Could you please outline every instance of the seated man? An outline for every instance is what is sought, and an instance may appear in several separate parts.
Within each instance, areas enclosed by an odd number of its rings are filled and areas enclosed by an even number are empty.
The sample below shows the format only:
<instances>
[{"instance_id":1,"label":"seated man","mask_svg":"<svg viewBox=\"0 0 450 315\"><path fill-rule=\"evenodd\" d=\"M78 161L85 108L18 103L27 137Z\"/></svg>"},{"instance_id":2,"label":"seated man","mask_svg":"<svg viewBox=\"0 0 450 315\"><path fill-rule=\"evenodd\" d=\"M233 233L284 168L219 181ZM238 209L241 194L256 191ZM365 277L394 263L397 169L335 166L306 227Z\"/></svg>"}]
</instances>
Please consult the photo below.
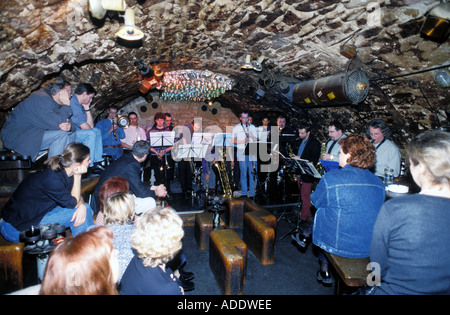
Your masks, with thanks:
<instances>
[{"instance_id":1,"label":"seated man","mask_svg":"<svg viewBox=\"0 0 450 315\"><path fill-rule=\"evenodd\" d=\"M379 177L383 178L385 168L393 169L393 177L398 177L400 173L401 161L401 154L397 146L390 140L392 133L388 125L385 121L378 119L373 119L367 127L367 134L372 140L374 146L376 150L376 160L374 174Z\"/></svg>"},{"instance_id":2,"label":"seated man","mask_svg":"<svg viewBox=\"0 0 450 315\"><path fill-rule=\"evenodd\" d=\"M36 160L38 153L42 150L49 150L48 154L48 158L59 155L67 144L76 141L75 126L71 123L69 119L72 114L69 97L64 84L61 80L57 80L57 82L50 84L49 87L34 92L26 99L18 104L16 108L11 112L1 132L1 137L5 147L18 153L25 156L30 156L33 162Z\"/></svg>"},{"instance_id":3,"label":"seated man","mask_svg":"<svg viewBox=\"0 0 450 315\"><path fill-rule=\"evenodd\" d=\"M324 154L323 152L322 159L325 160L335 161L338 162L339 158L340 147L339 140L346 138L342 124L338 121L334 121L330 123L328 128L330 140L326 143L326 150Z\"/></svg>"},{"instance_id":4,"label":"seated man","mask_svg":"<svg viewBox=\"0 0 450 315\"><path fill-rule=\"evenodd\" d=\"M90 109L90 105L96 93L95 89L89 83L81 83L78 84L70 101L70 105L73 111L72 121L76 125L77 129L76 131L77 141L86 145L90 149L91 155L91 167L98 164L95 166L102 167L97 163L103 161L103 151L102 138L100 130L94 127L93 118Z\"/></svg>"},{"instance_id":5,"label":"seated man","mask_svg":"<svg viewBox=\"0 0 450 315\"><path fill-rule=\"evenodd\" d=\"M120 158L109 165L100 177L95 190L94 191L94 196L93 200L96 204L91 205L95 213L98 213L99 201L99 190L103 183L108 179L115 176L119 176L125 178L129 184L129 191L137 197L142 198L150 197L155 198L156 196L161 197L165 197L167 193L166 187L162 184L158 186L151 186L141 181L140 177L141 169L141 164L146 160L151 146L145 141L140 140L134 144L131 152L125 154Z\"/></svg>"}]
</instances>

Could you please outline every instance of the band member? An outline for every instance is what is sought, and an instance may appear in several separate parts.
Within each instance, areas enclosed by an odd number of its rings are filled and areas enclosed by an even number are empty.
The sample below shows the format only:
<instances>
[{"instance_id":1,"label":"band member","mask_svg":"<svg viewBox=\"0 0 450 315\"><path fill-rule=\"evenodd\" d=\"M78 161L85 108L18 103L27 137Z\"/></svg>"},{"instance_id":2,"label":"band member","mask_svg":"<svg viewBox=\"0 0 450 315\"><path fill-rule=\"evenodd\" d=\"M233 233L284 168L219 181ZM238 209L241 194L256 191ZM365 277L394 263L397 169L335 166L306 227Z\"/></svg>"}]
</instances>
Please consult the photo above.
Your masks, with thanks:
<instances>
[{"instance_id":1,"label":"band member","mask_svg":"<svg viewBox=\"0 0 450 315\"><path fill-rule=\"evenodd\" d=\"M312 162L315 166L319 160L320 154L321 144L315 137L311 135L311 126L306 124L301 124L298 128L299 134L301 141L297 153L298 154L292 158L300 158ZM308 175L302 175L298 177L298 184L302 202L300 219L303 221L306 221L311 218L310 203L310 197L312 189L312 184L315 180L315 177Z\"/></svg>"},{"instance_id":2,"label":"band member","mask_svg":"<svg viewBox=\"0 0 450 315\"><path fill-rule=\"evenodd\" d=\"M133 146L134 143L141 140L146 141L147 137L144 129L138 125L138 117L136 113L135 112L131 112L128 114L129 124L128 128L124 129L125 137L125 138L121 140L123 144L121 144L124 149L128 149L131 150Z\"/></svg>"},{"instance_id":3,"label":"band member","mask_svg":"<svg viewBox=\"0 0 450 315\"><path fill-rule=\"evenodd\" d=\"M96 125L97 128L100 129L102 135L103 149L103 153L111 156L115 161L122 156L123 152L121 144L121 139L125 139L125 134L122 128L117 125L117 118L118 108L114 106L110 106L108 110L108 116L104 119L99 121Z\"/></svg>"},{"instance_id":4,"label":"band member","mask_svg":"<svg viewBox=\"0 0 450 315\"><path fill-rule=\"evenodd\" d=\"M166 114L165 112L165 123L164 123L166 127L167 127L169 131L173 131L174 127L173 123L173 118L171 114L167 112Z\"/></svg>"},{"instance_id":5,"label":"band member","mask_svg":"<svg viewBox=\"0 0 450 315\"><path fill-rule=\"evenodd\" d=\"M322 159L324 160L339 161L339 154L341 146L339 143L339 140L346 138L342 124L338 121L334 121L330 123L328 128L330 140L326 143L326 150L324 154L323 152Z\"/></svg>"},{"instance_id":6,"label":"band member","mask_svg":"<svg viewBox=\"0 0 450 315\"><path fill-rule=\"evenodd\" d=\"M190 197L192 192L193 171L191 163L196 163L189 158L184 158L178 162L178 177L183 193L183 194L186 199ZM196 119L190 124L185 126L180 134L180 143L184 145L191 144L194 133L200 131L201 127L201 120Z\"/></svg>"},{"instance_id":7,"label":"band member","mask_svg":"<svg viewBox=\"0 0 450 315\"><path fill-rule=\"evenodd\" d=\"M157 112L154 117L154 124L147 134L147 138L151 145L150 152L150 162L151 168L154 172L155 180L154 186L155 185L165 184L169 192L170 183L173 179L174 175L174 168L172 164L170 166L168 156L171 155L172 146L152 146L150 134L157 132L162 132L171 131L166 127L164 126L165 118L165 114L161 112Z\"/></svg>"},{"instance_id":8,"label":"band member","mask_svg":"<svg viewBox=\"0 0 450 315\"><path fill-rule=\"evenodd\" d=\"M237 159L239 163L240 174L241 194L243 196L247 196L251 198L255 197L256 185L257 155L256 148L252 149L249 144L257 140L257 132L255 126L248 123L249 112L243 111L240 116L240 123L234 126L232 134L232 143L237 144ZM249 180L247 184L247 175Z\"/></svg>"}]
</instances>

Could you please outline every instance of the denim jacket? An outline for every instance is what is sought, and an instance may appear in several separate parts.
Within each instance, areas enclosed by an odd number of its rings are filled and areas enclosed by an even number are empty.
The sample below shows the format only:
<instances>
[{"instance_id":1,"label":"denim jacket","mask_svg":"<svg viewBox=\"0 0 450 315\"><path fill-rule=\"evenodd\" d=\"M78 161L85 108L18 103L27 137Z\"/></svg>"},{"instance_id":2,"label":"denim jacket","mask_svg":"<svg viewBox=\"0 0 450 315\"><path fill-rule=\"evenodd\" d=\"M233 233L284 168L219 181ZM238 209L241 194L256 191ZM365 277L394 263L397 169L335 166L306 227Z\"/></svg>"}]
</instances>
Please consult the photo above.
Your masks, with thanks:
<instances>
[{"instance_id":1,"label":"denim jacket","mask_svg":"<svg viewBox=\"0 0 450 315\"><path fill-rule=\"evenodd\" d=\"M380 179L368 170L347 165L341 169L331 170L324 175L317 186L315 192L311 195L311 199L317 209L313 230L313 243L329 253L350 258L368 257L373 228L379 211L385 199L385 188Z\"/></svg>"}]
</instances>

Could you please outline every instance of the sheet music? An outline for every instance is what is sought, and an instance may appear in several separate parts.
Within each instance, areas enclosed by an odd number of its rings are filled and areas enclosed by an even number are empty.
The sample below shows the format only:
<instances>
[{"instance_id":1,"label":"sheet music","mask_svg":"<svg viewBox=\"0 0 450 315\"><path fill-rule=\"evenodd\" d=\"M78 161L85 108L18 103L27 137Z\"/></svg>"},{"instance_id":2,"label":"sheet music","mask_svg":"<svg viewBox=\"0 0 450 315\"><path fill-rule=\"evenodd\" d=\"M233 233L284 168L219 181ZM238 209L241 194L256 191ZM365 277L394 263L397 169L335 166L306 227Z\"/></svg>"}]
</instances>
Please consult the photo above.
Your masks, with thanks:
<instances>
[{"instance_id":1,"label":"sheet music","mask_svg":"<svg viewBox=\"0 0 450 315\"><path fill-rule=\"evenodd\" d=\"M166 131L162 132L149 132L150 138L150 146L153 147L162 147L173 146L174 144L175 132L173 131Z\"/></svg>"}]
</instances>

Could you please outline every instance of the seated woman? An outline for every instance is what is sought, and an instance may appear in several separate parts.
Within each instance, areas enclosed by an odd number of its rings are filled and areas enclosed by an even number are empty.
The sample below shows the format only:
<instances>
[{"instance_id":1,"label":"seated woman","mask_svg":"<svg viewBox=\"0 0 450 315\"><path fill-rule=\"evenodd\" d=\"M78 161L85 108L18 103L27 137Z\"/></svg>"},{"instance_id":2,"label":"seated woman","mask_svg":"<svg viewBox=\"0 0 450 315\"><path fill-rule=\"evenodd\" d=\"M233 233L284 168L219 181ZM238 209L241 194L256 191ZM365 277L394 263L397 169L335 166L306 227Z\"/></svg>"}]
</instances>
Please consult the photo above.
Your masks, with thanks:
<instances>
[{"instance_id":1,"label":"seated woman","mask_svg":"<svg viewBox=\"0 0 450 315\"><path fill-rule=\"evenodd\" d=\"M86 172L90 162L89 148L79 143L70 143L65 148L61 155L50 158L44 164L49 167L43 171L28 175L20 184L14 192L2 211L3 218L0 222L0 229L3 236L11 242L19 242L20 231L28 230L33 225L37 225L45 223L58 223L70 227L73 235L77 235L93 224L92 210L88 204L84 203L81 193L81 175Z\"/></svg>"},{"instance_id":2,"label":"seated woman","mask_svg":"<svg viewBox=\"0 0 450 315\"><path fill-rule=\"evenodd\" d=\"M107 227L98 227L87 232L82 233L75 237L60 244L51 254L47 263L40 293L42 295L117 295L116 283L118 279L119 269L116 250L113 247L113 234Z\"/></svg>"},{"instance_id":3,"label":"seated woman","mask_svg":"<svg viewBox=\"0 0 450 315\"><path fill-rule=\"evenodd\" d=\"M323 250L336 255L352 258L369 257L369 248L374 224L379 210L385 199L385 187L379 178L368 170L375 164L375 149L368 139L359 135L351 135L339 141L341 148L339 156L339 164L342 168L329 171L321 179L314 192L310 197L317 209L312 234L312 242ZM328 261L321 251L319 255L320 269L317 275L318 280L324 283L331 283L331 277L328 271ZM298 236L299 241L304 243L309 240L311 229Z\"/></svg>"},{"instance_id":4,"label":"seated woman","mask_svg":"<svg viewBox=\"0 0 450 315\"><path fill-rule=\"evenodd\" d=\"M137 225L132 237L132 245L137 253L133 258L127 268L122 278L120 293L126 295L179 295L184 294L181 284L173 273L171 269L166 266L182 248L182 239L184 235L182 220L175 211L169 208L158 208L153 211L145 213L137 219Z\"/></svg>"},{"instance_id":5,"label":"seated woman","mask_svg":"<svg viewBox=\"0 0 450 315\"><path fill-rule=\"evenodd\" d=\"M96 219L95 224L101 226L105 224L103 211L105 202L109 196L115 193L120 192L129 192L129 185L128 181L124 178L120 176L114 176L105 181L101 186L98 195L99 200L99 204L98 213ZM152 197L140 198L133 195L134 201L134 207L133 211L138 215L148 210L154 209L156 206L156 202Z\"/></svg>"},{"instance_id":6,"label":"seated woman","mask_svg":"<svg viewBox=\"0 0 450 315\"><path fill-rule=\"evenodd\" d=\"M441 131L423 132L409 143L406 149L410 162L410 171L416 184L422 188L420 193L390 199L382 206L374 227L370 249L370 261L379 264L381 281L378 285L373 287L372 294L450 294L450 241L450 230L448 226L450 221L450 133Z\"/></svg>"}]
</instances>

